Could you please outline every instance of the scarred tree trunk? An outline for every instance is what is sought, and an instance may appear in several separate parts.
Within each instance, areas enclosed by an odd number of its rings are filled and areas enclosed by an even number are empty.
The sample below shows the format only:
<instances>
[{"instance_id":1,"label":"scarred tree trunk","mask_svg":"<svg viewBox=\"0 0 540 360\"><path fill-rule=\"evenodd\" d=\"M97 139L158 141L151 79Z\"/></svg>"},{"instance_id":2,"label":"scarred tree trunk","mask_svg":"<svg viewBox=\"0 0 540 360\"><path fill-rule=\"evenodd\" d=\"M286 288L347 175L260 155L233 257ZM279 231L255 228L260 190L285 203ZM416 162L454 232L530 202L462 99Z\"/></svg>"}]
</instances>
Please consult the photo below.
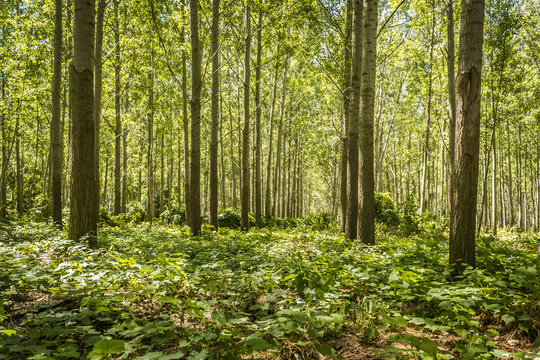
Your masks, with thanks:
<instances>
[{"instance_id":1,"label":"scarred tree trunk","mask_svg":"<svg viewBox=\"0 0 540 360\"><path fill-rule=\"evenodd\" d=\"M219 61L219 8L220 4L219 0L213 0L212 31L211 51L212 57L212 87L211 110L211 125L210 148L210 172L209 176L210 188L209 225L217 229L218 225L218 142L219 118Z\"/></svg>"},{"instance_id":2,"label":"scarred tree trunk","mask_svg":"<svg viewBox=\"0 0 540 360\"><path fill-rule=\"evenodd\" d=\"M449 261L450 265L454 265L457 272L462 272L464 265L475 266L475 230L479 157L480 121L480 94L481 76L484 14L484 0L464 0L462 4L462 13L460 33L458 73L456 84L457 110L455 142L455 156L452 180L452 201L450 223Z\"/></svg>"},{"instance_id":3,"label":"scarred tree trunk","mask_svg":"<svg viewBox=\"0 0 540 360\"><path fill-rule=\"evenodd\" d=\"M358 238L365 244L375 244L374 215L374 156L373 145L375 90L376 60L376 46L378 11L378 0L364 0L365 16L363 30L363 36L364 40L362 46L363 57L362 64L362 72L361 109L362 113L359 132L360 155L359 174L360 180L358 196L359 201L358 218Z\"/></svg>"},{"instance_id":4,"label":"scarred tree trunk","mask_svg":"<svg viewBox=\"0 0 540 360\"><path fill-rule=\"evenodd\" d=\"M71 77L70 95L72 106L72 146L71 193L69 238L79 240L86 235L90 236L91 244L95 244L95 236L97 231L98 211L98 201L97 184L95 170L95 145L94 98L94 25L95 7L94 0L74 0L75 8L73 38L73 55L70 67Z\"/></svg>"}]
</instances>

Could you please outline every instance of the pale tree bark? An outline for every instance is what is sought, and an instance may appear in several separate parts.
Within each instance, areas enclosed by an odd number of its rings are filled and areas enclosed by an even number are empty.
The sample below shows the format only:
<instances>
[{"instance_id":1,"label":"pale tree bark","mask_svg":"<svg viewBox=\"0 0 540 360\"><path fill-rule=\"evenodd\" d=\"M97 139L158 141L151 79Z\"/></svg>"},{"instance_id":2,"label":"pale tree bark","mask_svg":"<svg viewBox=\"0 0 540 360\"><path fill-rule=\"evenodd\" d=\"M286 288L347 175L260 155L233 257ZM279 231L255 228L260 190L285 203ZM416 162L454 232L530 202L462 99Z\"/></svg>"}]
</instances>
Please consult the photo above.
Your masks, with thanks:
<instances>
[{"instance_id":1,"label":"pale tree bark","mask_svg":"<svg viewBox=\"0 0 540 360\"><path fill-rule=\"evenodd\" d=\"M342 139L341 143L342 147L340 174L341 181L340 186L340 203L341 215L340 230L345 233L347 214L348 210L347 205L347 184L348 162L348 139L350 111L351 76L352 40L352 0L347 0L345 34L343 51L344 51L343 94L343 112Z\"/></svg>"},{"instance_id":2,"label":"pale tree bark","mask_svg":"<svg viewBox=\"0 0 540 360\"><path fill-rule=\"evenodd\" d=\"M351 86L350 108L348 132L348 143L347 188L347 209L345 233L346 238L351 239L357 239L358 203L358 173L359 149L358 145L360 114L360 106L362 65L363 9L362 0L353 0L352 51L352 74L350 82Z\"/></svg>"},{"instance_id":3,"label":"pale tree bark","mask_svg":"<svg viewBox=\"0 0 540 360\"><path fill-rule=\"evenodd\" d=\"M219 0L213 0L212 29L211 51L212 57L212 86L211 109L211 125L210 148L210 172L209 176L210 188L209 224L217 230L218 224L218 142L219 120L219 94L220 90L219 77L219 69L220 65L219 52L219 11L220 4Z\"/></svg>"},{"instance_id":4,"label":"pale tree bark","mask_svg":"<svg viewBox=\"0 0 540 360\"><path fill-rule=\"evenodd\" d=\"M17 178L16 187L17 196L16 199L16 208L19 215L23 215L23 178L22 167L20 137L19 123L20 119L18 114L17 118L16 131L15 135L16 139L16 180Z\"/></svg>"},{"instance_id":5,"label":"pale tree bark","mask_svg":"<svg viewBox=\"0 0 540 360\"><path fill-rule=\"evenodd\" d=\"M256 67L256 73L255 106L256 110L255 133L255 174L254 178L255 186L255 215L257 227L262 228L262 186L261 163L261 113L260 90L261 66L262 36L262 20L263 14L262 10L262 4L258 4L261 8L259 10L259 14L257 34L257 44Z\"/></svg>"},{"instance_id":6,"label":"pale tree bark","mask_svg":"<svg viewBox=\"0 0 540 360\"><path fill-rule=\"evenodd\" d=\"M127 208L128 197L127 180L128 157L127 152L127 143L128 131L124 130L122 134L122 152L123 156L122 165L122 197L121 212L126 214ZM129 93L126 92L126 101L125 106L126 112L129 111Z\"/></svg>"},{"instance_id":7,"label":"pale tree bark","mask_svg":"<svg viewBox=\"0 0 540 360\"><path fill-rule=\"evenodd\" d=\"M95 48L94 96L94 110L95 132L95 140L96 144L95 149L95 171L97 187L97 193L100 194L100 168L99 170L100 152L101 105L102 93L102 56L103 32L104 16L108 0L98 0L96 19ZM98 200L98 210L99 208L99 198Z\"/></svg>"},{"instance_id":8,"label":"pale tree bark","mask_svg":"<svg viewBox=\"0 0 540 360\"><path fill-rule=\"evenodd\" d=\"M55 0L55 18L54 41L53 80L52 78L52 106L50 130L50 137L52 152L52 202L53 222L62 227L62 193L63 159L63 145L61 119L61 113L60 98L62 74L61 75L62 53L62 0Z\"/></svg>"},{"instance_id":9,"label":"pale tree bark","mask_svg":"<svg viewBox=\"0 0 540 360\"><path fill-rule=\"evenodd\" d=\"M377 54L376 49L378 10L378 0L364 0L365 14L365 18L363 27L362 62L362 84L360 105L362 113L359 131L360 156L359 167L359 173L360 181L358 195L359 206L358 213L358 239L365 244L375 244L374 215L374 153L373 146L375 91L376 61Z\"/></svg>"},{"instance_id":10,"label":"pale tree bark","mask_svg":"<svg viewBox=\"0 0 540 360\"><path fill-rule=\"evenodd\" d=\"M6 177L8 165L7 147L6 122L6 112L2 109L1 121L0 125L1 129L1 142L2 160L0 174L0 217L5 218L7 215L7 184ZM2 74L2 98L5 103L6 96L6 90L5 92L6 83L5 79L6 75L3 71Z\"/></svg>"},{"instance_id":11,"label":"pale tree bark","mask_svg":"<svg viewBox=\"0 0 540 360\"><path fill-rule=\"evenodd\" d=\"M120 214L122 201L121 196L121 185L122 171L121 167L122 145L122 135L121 108L121 76L121 63L120 40L120 32L118 8L119 6L119 0L114 0L114 35L115 43L114 54L115 62L114 66L115 80L115 146L114 195L114 214L116 215Z\"/></svg>"},{"instance_id":12,"label":"pale tree bark","mask_svg":"<svg viewBox=\"0 0 540 360\"><path fill-rule=\"evenodd\" d=\"M94 95L94 27L95 5L94 0L74 0L75 7L73 37L73 55L70 67L71 77L70 95L72 106L72 151L70 222L69 239L79 240L86 235L90 236L90 243L95 246L95 237L97 232L98 210L98 190L95 171L95 145Z\"/></svg>"},{"instance_id":13,"label":"pale tree bark","mask_svg":"<svg viewBox=\"0 0 540 360\"><path fill-rule=\"evenodd\" d=\"M459 51L458 74L456 82L457 112L456 122L455 155L452 191L452 201L450 222L449 265L454 265L457 272L461 272L464 264L475 267L475 228L477 200L478 168L479 164L481 76L484 14L484 0L465 0L462 4Z\"/></svg>"},{"instance_id":14,"label":"pale tree bark","mask_svg":"<svg viewBox=\"0 0 540 360\"><path fill-rule=\"evenodd\" d=\"M201 211L200 206L200 111L201 105L200 101L201 93L201 53L199 37L199 17L198 12L199 4L199 0L190 0L190 17L191 39L192 61L192 88L191 111L191 157L190 180L190 203L191 207L190 218L191 235L199 235L201 226L200 221L200 215Z\"/></svg>"},{"instance_id":15,"label":"pale tree bark","mask_svg":"<svg viewBox=\"0 0 540 360\"><path fill-rule=\"evenodd\" d=\"M242 169L241 212L241 226L242 230L247 231L249 227L249 217L248 219L250 200L250 176L249 165L250 161L249 157L250 145L250 109L249 105L250 77L250 60L251 38L251 23L250 0L246 0L245 11L246 30L245 43L244 66L244 78L243 82L244 92L244 124L242 132Z\"/></svg>"}]
</instances>

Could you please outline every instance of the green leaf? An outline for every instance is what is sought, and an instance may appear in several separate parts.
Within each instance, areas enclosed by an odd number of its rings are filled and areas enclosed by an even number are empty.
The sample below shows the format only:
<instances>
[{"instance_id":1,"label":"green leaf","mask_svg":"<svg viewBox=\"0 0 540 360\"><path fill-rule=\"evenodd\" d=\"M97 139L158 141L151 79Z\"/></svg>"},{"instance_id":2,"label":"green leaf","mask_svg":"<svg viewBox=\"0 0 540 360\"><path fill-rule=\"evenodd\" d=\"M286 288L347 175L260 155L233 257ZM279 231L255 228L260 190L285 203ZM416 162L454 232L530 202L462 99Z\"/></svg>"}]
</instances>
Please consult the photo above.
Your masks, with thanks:
<instances>
[{"instance_id":1,"label":"green leaf","mask_svg":"<svg viewBox=\"0 0 540 360\"><path fill-rule=\"evenodd\" d=\"M105 339L97 342L94 346L94 350L96 353L103 354L118 354L123 352L125 348L125 345L123 340L109 340Z\"/></svg>"},{"instance_id":2,"label":"green leaf","mask_svg":"<svg viewBox=\"0 0 540 360\"><path fill-rule=\"evenodd\" d=\"M511 322L515 321L515 317L507 314L504 315L500 318L507 324L511 323Z\"/></svg>"},{"instance_id":3,"label":"green leaf","mask_svg":"<svg viewBox=\"0 0 540 360\"><path fill-rule=\"evenodd\" d=\"M268 349L272 347L267 341L263 339L257 334L251 334L245 341L245 345L255 349L258 350L263 350Z\"/></svg>"}]
</instances>

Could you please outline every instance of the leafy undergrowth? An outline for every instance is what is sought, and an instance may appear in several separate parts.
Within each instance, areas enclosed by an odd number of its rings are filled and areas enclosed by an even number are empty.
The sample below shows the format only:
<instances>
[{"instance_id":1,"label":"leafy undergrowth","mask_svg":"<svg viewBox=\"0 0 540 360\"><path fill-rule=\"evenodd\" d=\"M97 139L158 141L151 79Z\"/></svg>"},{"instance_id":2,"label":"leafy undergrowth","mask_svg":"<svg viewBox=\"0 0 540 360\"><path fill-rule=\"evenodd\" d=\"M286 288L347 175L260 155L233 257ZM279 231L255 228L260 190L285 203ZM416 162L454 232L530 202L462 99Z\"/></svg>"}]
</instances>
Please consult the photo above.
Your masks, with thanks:
<instances>
[{"instance_id":1,"label":"leafy undergrowth","mask_svg":"<svg viewBox=\"0 0 540 360\"><path fill-rule=\"evenodd\" d=\"M336 358L359 359L400 358L443 359L480 359L501 358L534 359L540 326L539 236L505 232L498 238L484 236L478 239L478 267L450 283L447 262L447 241L441 225L425 226L421 234L404 238L381 229L374 247L357 246L330 232L262 230L243 233L222 228L218 234L207 232L195 239L189 237L184 228L141 225L100 230L98 250L65 240L65 234L43 224L20 224L12 228L9 236L0 234L0 358L165 359L312 359Z\"/></svg>"}]
</instances>

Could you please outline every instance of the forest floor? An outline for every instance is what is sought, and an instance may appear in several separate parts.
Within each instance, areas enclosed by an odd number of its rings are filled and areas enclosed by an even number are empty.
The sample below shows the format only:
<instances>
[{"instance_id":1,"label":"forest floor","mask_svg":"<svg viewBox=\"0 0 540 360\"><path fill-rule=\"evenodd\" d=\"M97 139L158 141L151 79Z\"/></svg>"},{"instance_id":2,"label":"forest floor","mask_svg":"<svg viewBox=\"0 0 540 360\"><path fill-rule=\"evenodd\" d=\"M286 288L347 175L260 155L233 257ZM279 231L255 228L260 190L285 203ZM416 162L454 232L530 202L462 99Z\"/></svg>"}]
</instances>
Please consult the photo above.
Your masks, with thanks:
<instances>
[{"instance_id":1,"label":"forest floor","mask_svg":"<svg viewBox=\"0 0 540 360\"><path fill-rule=\"evenodd\" d=\"M482 234L477 241L477 268L450 282L447 262L447 233L443 221L422 222L419 232L406 236L396 229L378 227L377 245L370 247L353 244L333 230L316 231L310 228L255 230L245 233L225 228L216 233L205 230L199 238L191 238L183 227L144 224L101 228L97 250L66 240L65 233L40 223L14 223L9 233L0 231L0 359L54 359L58 358L117 359L381 359L385 358L422 359L481 359L500 358L531 359L540 358L540 291L540 235L504 231L497 237Z\"/></svg>"}]
</instances>

